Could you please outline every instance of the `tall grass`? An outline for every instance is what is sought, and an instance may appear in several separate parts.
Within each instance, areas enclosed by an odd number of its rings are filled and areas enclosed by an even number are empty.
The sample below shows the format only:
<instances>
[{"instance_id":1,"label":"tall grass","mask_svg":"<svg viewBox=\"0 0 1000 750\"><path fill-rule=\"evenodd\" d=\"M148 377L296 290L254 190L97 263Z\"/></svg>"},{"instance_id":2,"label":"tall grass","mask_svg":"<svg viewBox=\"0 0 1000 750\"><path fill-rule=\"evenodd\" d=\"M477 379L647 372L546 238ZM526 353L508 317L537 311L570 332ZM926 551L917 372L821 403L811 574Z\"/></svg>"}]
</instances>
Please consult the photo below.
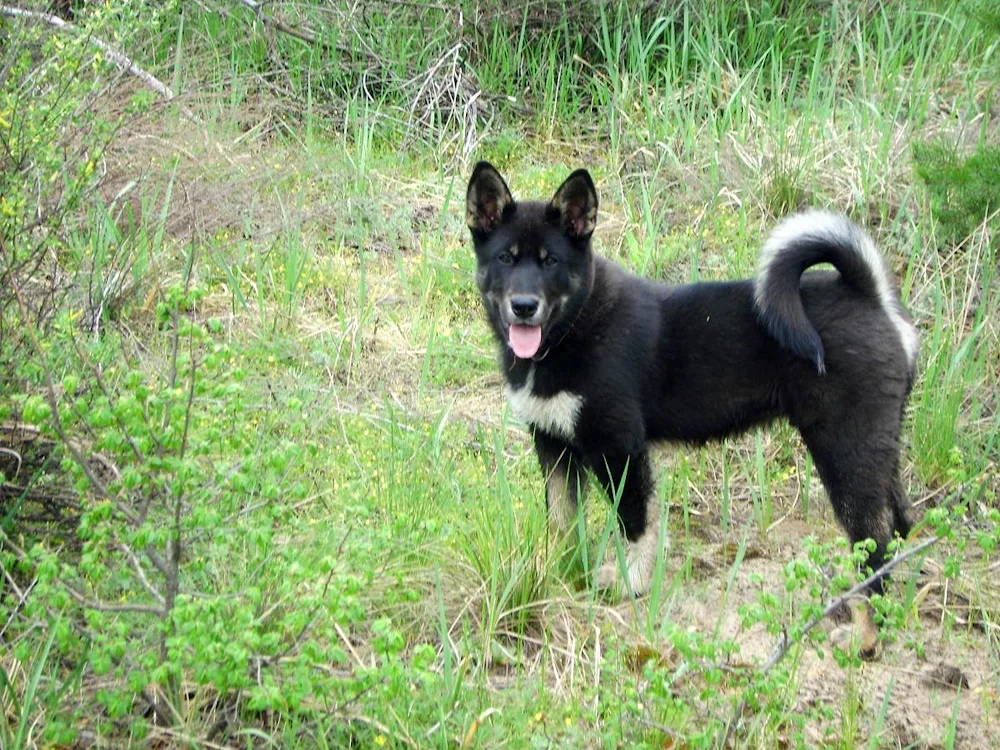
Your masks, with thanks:
<instances>
[{"instance_id":1,"label":"tall grass","mask_svg":"<svg viewBox=\"0 0 1000 750\"><path fill-rule=\"evenodd\" d=\"M995 248L981 239L973 239L966 253L952 260L963 270L951 274L939 268L933 299L933 326L923 341L925 355L921 387L915 399L913 445L918 466L930 484L941 484L962 476L979 474L990 466L990 451L984 447L995 445L999 425L994 417L983 413L983 404L973 395L983 391L991 372L990 360L997 347L996 336L989 321L1000 305L1000 295L997 291ZM962 419L981 424L981 429L963 436Z\"/></svg>"}]
</instances>

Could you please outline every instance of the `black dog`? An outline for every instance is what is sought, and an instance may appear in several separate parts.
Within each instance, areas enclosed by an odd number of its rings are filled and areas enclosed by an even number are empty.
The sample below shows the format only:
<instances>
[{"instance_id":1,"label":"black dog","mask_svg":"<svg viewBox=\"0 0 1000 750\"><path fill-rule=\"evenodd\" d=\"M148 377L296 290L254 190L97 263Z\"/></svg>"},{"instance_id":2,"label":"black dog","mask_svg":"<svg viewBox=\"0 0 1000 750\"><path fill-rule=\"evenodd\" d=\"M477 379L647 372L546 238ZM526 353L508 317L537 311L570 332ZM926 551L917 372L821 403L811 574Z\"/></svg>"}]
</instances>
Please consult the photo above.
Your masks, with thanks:
<instances>
[{"instance_id":1,"label":"black dog","mask_svg":"<svg viewBox=\"0 0 1000 750\"><path fill-rule=\"evenodd\" d=\"M618 515L628 542L628 583L635 594L647 590L660 542L659 506L648 456L648 443L661 440L697 443L722 438L783 416L798 429L810 451L837 515L852 542L873 538L877 547L868 562L874 570L882 565L892 534L908 535L907 500L899 477L900 435L904 409L914 378L918 339L872 241L846 218L822 212L801 213L782 221L764 246L757 279L670 286L636 277L590 250L599 205L595 187L586 170L573 172L548 202L515 202L502 177L490 164L479 162L468 184L466 214L477 257L476 279L490 323L499 342L507 396L515 413L533 427L535 446L547 483L546 498L551 525L564 531L576 512L577 492L587 468L593 471L611 497L618 497ZM872 651L877 636L869 613L862 625L862 649ZM597 585L613 584L617 569L612 562L598 571ZM802 272L818 263L831 263L838 272Z\"/></svg>"}]
</instances>

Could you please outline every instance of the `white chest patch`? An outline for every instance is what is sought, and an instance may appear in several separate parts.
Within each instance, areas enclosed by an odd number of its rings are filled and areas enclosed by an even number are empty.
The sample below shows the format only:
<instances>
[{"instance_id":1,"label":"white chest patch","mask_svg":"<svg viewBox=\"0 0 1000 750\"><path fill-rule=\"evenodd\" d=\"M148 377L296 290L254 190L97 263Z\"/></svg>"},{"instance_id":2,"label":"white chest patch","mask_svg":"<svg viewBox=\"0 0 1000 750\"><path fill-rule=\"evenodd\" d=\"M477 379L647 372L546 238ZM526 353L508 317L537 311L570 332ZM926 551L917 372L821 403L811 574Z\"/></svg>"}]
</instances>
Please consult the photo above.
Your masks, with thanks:
<instances>
[{"instance_id":1,"label":"white chest patch","mask_svg":"<svg viewBox=\"0 0 1000 750\"><path fill-rule=\"evenodd\" d=\"M515 415L529 424L553 435L570 441L574 440L576 424L583 402L583 397L568 391L562 391L552 396L540 397L533 394L534 376L534 366L532 366L522 387L515 389L509 385L505 386L505 394Z\"/></svg>"}]
</instances>

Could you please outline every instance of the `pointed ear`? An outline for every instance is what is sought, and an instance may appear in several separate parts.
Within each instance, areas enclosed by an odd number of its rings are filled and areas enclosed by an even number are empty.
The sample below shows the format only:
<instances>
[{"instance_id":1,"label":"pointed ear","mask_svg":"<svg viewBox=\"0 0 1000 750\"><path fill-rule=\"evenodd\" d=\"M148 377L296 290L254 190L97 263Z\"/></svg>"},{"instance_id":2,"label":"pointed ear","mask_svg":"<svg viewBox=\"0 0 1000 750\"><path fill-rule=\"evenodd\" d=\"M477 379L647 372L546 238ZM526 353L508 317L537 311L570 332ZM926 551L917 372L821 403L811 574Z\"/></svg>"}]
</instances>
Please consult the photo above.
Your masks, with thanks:
<instances>
[{"instance_id":1,"label":"pointed ear","mask_svg":"<svg viewBox=\"0 0 1000 750\"><path fill-rule=\"evenodd\" d=\"M508 188L501 176L494 167L487 162L481 160L474 169L467 188L466 205L466 221L471 231L486 234L492 233L500 224L505 211L514 206L514 201Z\"/></svg>"},{"instance_id":2,"label":"pointed ear","mask_svg":"<svg viewBox=\"0 0 1000 750\"><path fill-rule=\"evenodd\" d=\"M572 173L556 192L546 211L549 220L559 224L568 237L576 239L586 239L592 234L596 226L598 203L596 188L587 170L579 169Z\"/></svg>"}]
</instances>

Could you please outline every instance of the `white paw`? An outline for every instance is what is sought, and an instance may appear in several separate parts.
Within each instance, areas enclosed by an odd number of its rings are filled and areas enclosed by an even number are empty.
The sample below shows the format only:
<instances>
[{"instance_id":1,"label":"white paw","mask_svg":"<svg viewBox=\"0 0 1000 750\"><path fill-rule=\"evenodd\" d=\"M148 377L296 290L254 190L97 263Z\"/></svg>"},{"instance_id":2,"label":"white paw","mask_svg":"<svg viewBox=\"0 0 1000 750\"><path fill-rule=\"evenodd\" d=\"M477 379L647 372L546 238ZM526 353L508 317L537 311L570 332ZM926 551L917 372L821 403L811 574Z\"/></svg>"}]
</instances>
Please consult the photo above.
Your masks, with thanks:
<instances>
[{"instance_id":1,"label":"white paw","mask_svg":"<svg viewBox=\"0 0 1000 750\"><path fill-rule=\"evenodd\" d=\"M870 607L867 603L852 603L852 622L846 625L838 626L831 631L829 636L831 644L849 652L857 653L863 660L869 661L877 659L880 655L881 648L878 636L878 630L875 624Z\"/></svg>"},{"instance_id":2,"label":"white paw","mask_svg":"<svg viewBox=\"0 0 1000 750\"><path fill-rule=\"evenodd\" d=\"M599 568L595 576L595 586L600 589L608 589L614 587L620 580L633 596L641 596L649 592L657 559L660 553L666 554L669 542L665 526L661 529L660 503L652 496L647 506L647 518L644 532L633 542L626 542L625 558L626 580L622 580L620 565L617 557Z\"/></svg>"},{"instance_id":3,"label":"white paw","mask_svg":"<svg viewBox=\"0 0 1000 750\"><path fill-rule=\"evenodd\" d=\"M847 651L857 646L860 642L860 634L857 628L852 624L848 624L835 627L829 633L830 644Z\"/></svg>"},{"instance_id":4,"label":"white paw","mask_svg":"<svg viewBox=\"0 0 1000 750\"><path fill-rule=\"evenodd\" d=\"M617 563L612 563L608 562L599 568L595 576L595 587L599 589L611 589L616 585L618 578L618 567Z\"/></svg>"},{"instance_id":5,"label":"white paw","mask_svg":"<svg viewBox=\"0 0 1000 750\"><path fill-rule=\"evenodd\" d=\"M649 592L658 552L665 549L666 545L658 545L658 529L646 533L633 543L626 544L626 563L628 591L635 596L641 596ZM600 566L595 576L595 586L600 589L609 589L615 587L618 582L627 583L622 577L619 563L617 559Z\"/></svg>"}]
</instances>

